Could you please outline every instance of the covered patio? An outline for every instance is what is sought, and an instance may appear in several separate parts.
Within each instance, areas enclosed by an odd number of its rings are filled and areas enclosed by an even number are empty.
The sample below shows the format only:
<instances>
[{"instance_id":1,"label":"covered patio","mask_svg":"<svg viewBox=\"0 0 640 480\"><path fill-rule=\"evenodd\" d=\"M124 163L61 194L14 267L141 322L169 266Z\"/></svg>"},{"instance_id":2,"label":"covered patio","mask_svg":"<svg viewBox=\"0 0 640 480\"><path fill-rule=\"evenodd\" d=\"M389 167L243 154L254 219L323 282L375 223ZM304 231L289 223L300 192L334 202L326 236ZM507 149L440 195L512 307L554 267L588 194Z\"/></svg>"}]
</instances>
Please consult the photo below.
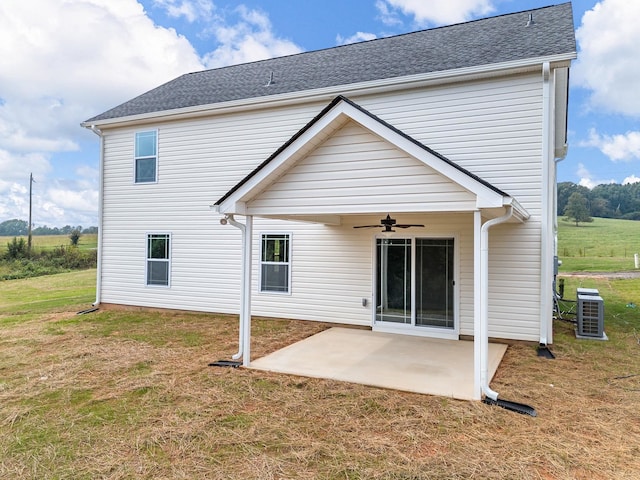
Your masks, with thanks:
<instances>
[{"instance_id":1,"label":"covered patio","mask_svg":"<svg viewBox=\"0 0 640 480\"><path fill-rule=\"evenodd\" d=\"M215 211L225 216L220 220L241 230L243 236L241 305L240 310L240 348L234 359L241 359L245 367L313 377L320 377L462 399L481 400L483 395L496 400L498 395L488 387L507 346L489 344L488 283L489 229L501 223L524 223L530 215L514 198L401 132L344 97L337 97L322 112L257 168L215 203ZM390 211L410 215L439 215L450 223L455 215L465 215L464 232L457 235L446 229L448 237L466 242L465 268L471 272L466 281L468 334L473 336L474 342L458 341L461 321L454 316L450 329L432 325L429 335L420 336L421 327L413 328L416 339L392 324L394 333L385 332L377 312L379 304L374 285L375 254L367 263L365 273L371 294L358 299L369 314L374 331L332 329L261 359L250 360L252 293L253 217L312 223L334 228L324 242L335 242L335 237L352 235L358 219ZM452 287L451 302L459 305L456 289L460 283L453 275L444 285ZM377 237L373 233L365 236L371 242ZM412 308L411 322L415 323L416 311ZM245 216L243 224L234 215ZM394 237L395 230L390 228L386 231Z\"/></svg>"},{"instance_id":2,"label":"covered patio","mask_svg":"<svg viewBox=\"0 0 640 480\"><path fill-rule=\"evenodd\" d=\"M463 400L474 400L474 342L431 338L370 331L366 329L333 327L263 357L251 361L249 368L308 377L323 378L403 391L441 396ZM494 375L507 349L507 345L490 343L488 351L488 370L489 382Z\"/></svg>"}]
</instances>

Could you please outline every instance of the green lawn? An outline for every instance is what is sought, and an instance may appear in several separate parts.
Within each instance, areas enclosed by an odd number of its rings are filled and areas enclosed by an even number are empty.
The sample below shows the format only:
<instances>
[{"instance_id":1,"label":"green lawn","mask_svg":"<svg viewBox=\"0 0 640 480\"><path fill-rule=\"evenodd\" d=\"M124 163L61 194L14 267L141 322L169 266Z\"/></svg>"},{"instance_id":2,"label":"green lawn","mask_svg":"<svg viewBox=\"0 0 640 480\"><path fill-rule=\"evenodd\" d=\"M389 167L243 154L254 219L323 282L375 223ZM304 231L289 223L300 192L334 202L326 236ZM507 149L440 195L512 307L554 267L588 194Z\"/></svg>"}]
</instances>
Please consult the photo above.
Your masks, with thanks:
<instances>
[{"instance_id":1,"label":"green lawn","mask_svg":"<svg viewBox=\"0 0 640 480\"><path fill-rule=\"evenodd\" d=\"M0 282L0 329L5 322L20 322L34 318L40 315L72 310L83 310L88 308L95 299L96 269L90 269L75 272L41 276L34 279L9 280Z\"/></svg>"},{"instance_id":2,"label":"green lawn","mask_svg":"<svg viewBox=\"0 0 640 480\"><path fill-rule=\"evenodd\" d=\"M563 263L560 272L589 271L629 271L634 269L634 253L640 253L640 221L594 218L594 222L581 224L577 227L572 223L559 218L558 227L558 256Z\"/></svg>"},{"instance_id":3,"label":"green lawn","mask_svg":"<svg viewBox=\"0 0 640 480\"><path fill-rule=\"evenodd\" d=\"M401 392L323 379L299 377L246 369L211 368L209 361L229 357L237 350L237 316L128 308L100 310L86 315L75 314L93 302L95 270L0 282L0 478L12 480L85 479L187 479L196 478L417 480L434 478L583 479L636 478L640 467L640 424L636 418L640 407L640 357L638 353L638 311L625 306L630 302L640 304L640 280L610 281L603 278L568 278L568 290L580 286L598 288L605 299L608 342L576 340L571 323L555 322L554 361L537 357L535 345L520 343L511 344L491 385L505 398L535 406L539 417L533 418L475 402ZM256 358L327 328L321 323L253 318L252 353Z\"/></svg>"}]
</instances>

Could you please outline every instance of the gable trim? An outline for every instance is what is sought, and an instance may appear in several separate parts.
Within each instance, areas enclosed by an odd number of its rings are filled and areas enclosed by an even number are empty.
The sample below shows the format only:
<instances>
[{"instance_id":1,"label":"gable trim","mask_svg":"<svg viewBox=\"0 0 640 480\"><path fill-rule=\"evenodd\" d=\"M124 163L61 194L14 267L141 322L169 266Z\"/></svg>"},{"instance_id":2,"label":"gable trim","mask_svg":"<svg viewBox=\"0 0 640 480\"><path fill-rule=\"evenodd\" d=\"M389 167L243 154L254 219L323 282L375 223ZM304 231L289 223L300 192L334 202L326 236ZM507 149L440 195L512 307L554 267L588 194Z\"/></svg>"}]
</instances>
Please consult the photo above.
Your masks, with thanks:
<instances>
[{"instance_id":1,"label":"gable trim","mask_svg":"<svg viewBox=\"0 0 640 480\"><path fill-rule=\"evenodd\" d=\"M328 136L327 131L338 128L348 120L352 120L409 155L428 165L437 172L475 195L477 208L497 208L513 203L514 199L504 192L435 151L391 125L344 96L340 95L336 97L317 115L270 156L230 190L213 205L216 211L223 213L231 213L246 214L246 202L263 190L268 178L279 169L287 169L287 163L304 153L304 148L312 148L318 143L318 139ZM425 158L425 153L429 157L437 159L434 163L428 163Z\"/></svg>"}]
</instances>

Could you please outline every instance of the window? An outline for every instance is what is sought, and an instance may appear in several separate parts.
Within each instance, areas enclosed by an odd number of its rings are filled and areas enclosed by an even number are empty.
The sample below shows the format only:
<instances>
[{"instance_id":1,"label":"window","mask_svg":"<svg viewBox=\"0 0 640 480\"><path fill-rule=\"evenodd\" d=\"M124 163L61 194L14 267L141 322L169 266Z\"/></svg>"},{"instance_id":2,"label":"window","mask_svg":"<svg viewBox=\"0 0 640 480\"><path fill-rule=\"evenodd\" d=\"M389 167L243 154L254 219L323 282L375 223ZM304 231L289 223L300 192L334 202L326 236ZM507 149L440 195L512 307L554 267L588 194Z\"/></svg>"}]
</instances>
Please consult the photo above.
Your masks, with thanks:
<instances>
[{"instance_id":1,"label":"window","mask_svg":"<svg viewBox=\"0 0 640 480\"><path fill-rule=\"evenodd\" d=\"M290 293L290 234L263 234L261 242L261 267L260 290L262 292Z\"/></svg>"},{"instance_id":2,"label":"window","mask_svg":"<svg viewBox=\"0 0 640 480\"><path fill-rule=\"evenodd\" d=\"M135 136L135 158L134 173L135 183L153 183L157 181L157 131L136 132Z\"/></svg>"},{"instance_id":3,"label":"window","mask_svg":"<svg viewBox=\"0 0 640 480\"><path fill-rule=\"evenodd\" d=\"M150 286L169 286L170 270L170 234L147 234L147 241L146 279L146 284Z\"/></svg>"}]
</instances>

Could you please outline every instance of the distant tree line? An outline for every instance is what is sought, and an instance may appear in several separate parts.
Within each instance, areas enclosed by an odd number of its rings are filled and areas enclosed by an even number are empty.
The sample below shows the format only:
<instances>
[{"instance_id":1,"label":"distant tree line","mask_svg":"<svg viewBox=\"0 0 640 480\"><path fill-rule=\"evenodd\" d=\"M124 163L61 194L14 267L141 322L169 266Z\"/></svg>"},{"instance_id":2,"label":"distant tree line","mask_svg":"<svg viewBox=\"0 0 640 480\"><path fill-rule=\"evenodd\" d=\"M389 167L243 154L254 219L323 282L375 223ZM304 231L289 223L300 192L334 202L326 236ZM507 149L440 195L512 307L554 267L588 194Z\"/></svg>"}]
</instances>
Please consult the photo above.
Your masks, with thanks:
<instances>
[{"instance_id":1,"label":"distant tree line","mask_svg":"<svg viewBox=\"0 0 640 480\"><path fill-rule=\"evenodd\" d=\"M39 226L32 229L32 235L69 235L75 231L77 231L83 234L92 234L98 232L98 227L93 226L85 228L81 226L73 226L67 225L63 227L57 227ZM28 222L23 220L13 219L0 223L0 236L24 236L28 235Z\"/></svg>"},{"instance_id":2,"label":"distant tree line","mask_svg":"<svg viewBox=\"0 0 640 480\"><path fill-rule=\"evenodd\" d=\"M589 216L594 217L610 218L634 220L640 220L640 183L627 184L623 185L617 184L603 184L590 189L572 182L563 182L558 184L558 198L557 213L559 217L566 215L566 209L572 194L577 193L584 197Z\"/></svg>"}]
</instances>

